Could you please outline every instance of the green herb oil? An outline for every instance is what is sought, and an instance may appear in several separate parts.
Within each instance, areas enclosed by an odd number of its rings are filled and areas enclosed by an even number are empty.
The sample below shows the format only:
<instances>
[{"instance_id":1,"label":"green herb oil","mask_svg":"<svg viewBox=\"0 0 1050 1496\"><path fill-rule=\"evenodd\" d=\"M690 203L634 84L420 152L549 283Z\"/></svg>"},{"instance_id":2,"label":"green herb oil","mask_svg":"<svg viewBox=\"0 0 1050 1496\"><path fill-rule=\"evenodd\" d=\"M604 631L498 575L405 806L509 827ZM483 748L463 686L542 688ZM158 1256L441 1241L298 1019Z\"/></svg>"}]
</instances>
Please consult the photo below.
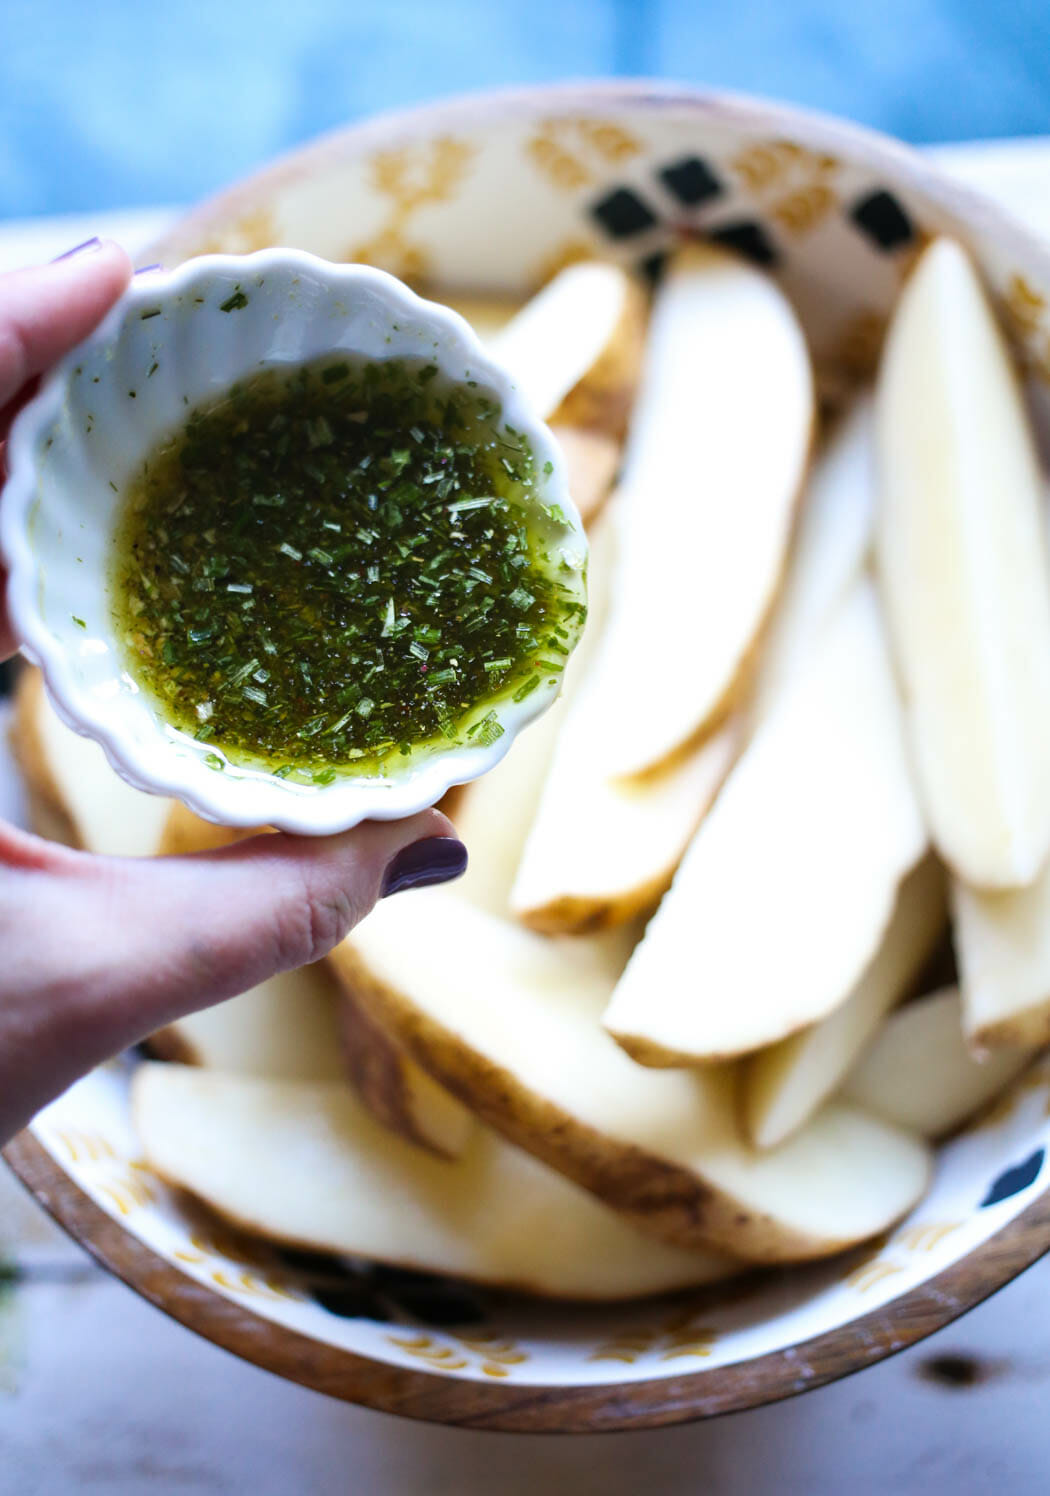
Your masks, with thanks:
<instances>
[{"instance_id":1,"label":"green herb oil","mask_svg":"<svg viewBox=\"0 0 1050 1496\"><path fill-rule=\"evenodd\" d=\"M193 413L178 436L153 454L126 496L110 580L114 610L130 673L174 727L219 749L231 763L273 770L300 781L327 783L342 773L382 772L391 759L452 742L488 744L502 733L491 707L507 697L520 701L559 672L585 618L583 578L559 553L568 532L559 511L538 506L533 453L481 390L444 384L434 367L400 360L365 363L327 360L291 371L262 373Z\"/></svg>"}]
</instances>

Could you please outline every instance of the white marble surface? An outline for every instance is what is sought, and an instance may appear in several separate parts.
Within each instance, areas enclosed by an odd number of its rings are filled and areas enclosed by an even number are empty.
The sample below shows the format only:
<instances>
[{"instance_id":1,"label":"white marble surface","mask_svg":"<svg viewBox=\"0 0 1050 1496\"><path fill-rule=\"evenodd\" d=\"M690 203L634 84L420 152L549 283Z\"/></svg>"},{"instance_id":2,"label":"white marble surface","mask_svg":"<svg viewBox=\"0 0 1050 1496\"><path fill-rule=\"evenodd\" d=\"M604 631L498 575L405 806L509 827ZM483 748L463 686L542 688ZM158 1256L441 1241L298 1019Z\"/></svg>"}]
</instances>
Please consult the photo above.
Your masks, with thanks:
<instances>
[{"instance_id":1,"label":"white marble surface","mask_svg":"<svg viewBox=\"0 0 1050 1496\"><path fill-rule=\"evenodd\" d=\"M875 1496L882 1493L1026 1496L1050 1487L1050 1339L1047 1335L1050 1260L1043 1262L961 1321L918 1347L853 1378L782 1405L690 1427L612 1437L502 1436L415 1425L339 1404L237 1361L172 1323L107 1275L57 1230L0 1166L0 1496L66 1496L74 1491L119 1496L175 1496L182 1492L250 1493L254 1496L325 1496L344 1489L365 1496L520 1496L542 1491L553 1496L636 1496L641 1489L667 1496ZM1050 238L1050 141L945 148L944 164L1009 206ZM95 233L113 234L133 247L149 238L169 217L158 211L0 225L0 270L58 253ZM0 757L0 814L18 815L18 786ZM977 1378L971 1386L950 1385L930 1374L952 1357Z\"/></svg>"}]
</instances>

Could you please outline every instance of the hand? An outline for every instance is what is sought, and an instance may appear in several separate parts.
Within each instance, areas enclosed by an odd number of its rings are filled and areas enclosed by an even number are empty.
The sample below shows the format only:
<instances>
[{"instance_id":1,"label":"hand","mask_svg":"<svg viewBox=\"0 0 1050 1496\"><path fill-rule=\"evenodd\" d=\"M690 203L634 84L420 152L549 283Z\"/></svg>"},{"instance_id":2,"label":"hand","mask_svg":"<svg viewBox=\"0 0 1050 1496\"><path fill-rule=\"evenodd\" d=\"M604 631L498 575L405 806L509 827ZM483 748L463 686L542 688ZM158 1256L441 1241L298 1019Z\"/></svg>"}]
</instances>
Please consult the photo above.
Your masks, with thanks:
<instances>
[{"instance_id":1,"label":"hand","mask_svg":"<svg viewBox=\"0 0 1050 1496\"><path fill-rule=\"evenodd\" d=\"M369 912L378 898L407 887L446 881L462 873L467 855L447 818L432 809L402 821L369 823L342 835L321 839L278 834L257 836L210 853L139 861L89 856L0 825L0 1143L90 1067L179 1017L232 996L277 973L320 958ZM119 246L94 241L50 265L0 275L0 439L41 373L92 329L126 287L132 269ZM14 652L15 642L0 606L0 659Z\"/></svg>"}]
</instances>

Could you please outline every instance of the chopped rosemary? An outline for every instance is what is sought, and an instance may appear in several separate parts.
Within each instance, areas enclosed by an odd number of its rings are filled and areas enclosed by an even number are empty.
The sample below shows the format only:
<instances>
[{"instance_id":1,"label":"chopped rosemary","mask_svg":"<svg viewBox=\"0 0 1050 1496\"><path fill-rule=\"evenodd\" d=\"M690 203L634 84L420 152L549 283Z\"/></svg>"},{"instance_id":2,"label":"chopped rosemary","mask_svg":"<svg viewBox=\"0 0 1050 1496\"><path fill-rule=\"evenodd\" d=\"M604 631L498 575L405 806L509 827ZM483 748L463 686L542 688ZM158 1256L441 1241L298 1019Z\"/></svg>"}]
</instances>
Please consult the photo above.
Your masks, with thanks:
<instances>
[{"instance_id":1,"label":"chopped rosemary","mask_svg":"<svg viewBox=\"0 0 1050 1496\"><path fill-rule=\"evenodd\" d=\"M500 426L500 410L483 394L442 382L435 367L394 360L379 363L331 362L253 377L211 405L194 410L176 439L152 454L126 496L114 567L115 608L133 672L174 726L223 750L206 758L212 768L261 763L301 784L328 784L340 773L375 773L386 760L456 740L488 747L504 734L495 706L505 700L522 701L561 668L549 656L568 654L584 618L582 576L560 567L561 511L535 502L536 466L522 435ZM239 287L222 307L233 311L248 301Z\"/></svg>"}]
</instances>

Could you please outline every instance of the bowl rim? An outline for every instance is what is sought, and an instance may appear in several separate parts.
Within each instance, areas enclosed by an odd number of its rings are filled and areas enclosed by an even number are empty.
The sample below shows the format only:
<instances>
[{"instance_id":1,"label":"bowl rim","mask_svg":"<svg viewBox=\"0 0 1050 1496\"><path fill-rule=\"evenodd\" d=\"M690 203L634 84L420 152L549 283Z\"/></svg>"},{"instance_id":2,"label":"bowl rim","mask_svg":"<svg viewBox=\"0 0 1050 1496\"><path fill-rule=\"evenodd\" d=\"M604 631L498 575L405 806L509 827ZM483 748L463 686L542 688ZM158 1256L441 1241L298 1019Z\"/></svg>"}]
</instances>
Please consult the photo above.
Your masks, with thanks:
<instances>
[{"instance_id":1,"label":"bowl rim","mask_svg":"<svg viewBox=\"0 0 1050 1496\"><path fill-rule=\"evenodd\" d=\"M70 389L88 353L117 349L147 307L170 312L176 340L181 307L192 295L258 277L312 278L349 303L356 291L370 295L392 321L415 322L441 337L441 350L430 355L439 366L451 358L497 395L502 424L522 432L533 450L536 474L534 505L558 504L565 521L564 548L586 549L582 520L569 492L565 460L551 433L507 372L484 347L469 323L456 311L420 296L392 274L373 266L336 263L298 248L274 247L243 254L207 254L133 280L96 328L58 361L14 419L6 446L7 473L0 516L0 557L7 566L5 589L9 616L24 655L41 670L50 701L67 726L98 743L114 771L138 790L180 800L207 820L238 827L265 825L300 835L329 835L349 830L365 820L405 819L437 803L452 787L482 776L504 757L518 734L554 703L561 685L546 678L520 702L505 696L490 704L503 731L494 742L478 745L459 741L434 748L418 763L410 759L407 772L386 771L380 780L348 775L307 791L270 773L220 773L201 771L207 744L192 758L169 752L155 759L153 750L166 741L166 724L155 710L148 741L138 741L126 731L123 694L102 701L77 681L69 648L55 634L40 598L41 550L32 537L43 439L66 406ZM125 674L112 628L113 674Z\"/></svg>"},{"instance_id":2,"label":"bowl rim","mask_svg":"<svg viewBox=\"0 0 1050 1496\"><path fill-rule=\"evenodd\" d=\"M430 1423L515 1433L598 1433L663 1427L777 1403L847 1376L909 1348L985 1300L1050 1250L1050 1191L1045 1191L986 1242L931 1278L879 1308L809 1339L726 1367L636 1381L567 1386L467 1380L394 1365L313 1338L279 1324L197 1282L116 1221L88 1196L45 1148L29 1126L16 1136L0 1154L49 1215L105 1268L178 1323L239 1358L300 1385L350 1403Z\"/></svg>"},{"instance_id":3,"label":"bowl rim","mask_svg":"<svg viewBox=\"0 0 1050 1496\"><path fill-rule=\"evenodd\" d=\"M924 1339L990 1296L1050 1251L1050 1189L1043 1192L996 1234L948 1268L881 1307L809 1340L732 1366L633 1383L559 1387L466 1381L381 1362L293 1332L197 1283L97 1206L34 1135L30 1125L0 1152L41 1206L102 1265L178 1322L252 1364L345 1401L434 1423L517 1432L594 1432L661 1427L781 1401L865 1368ZM909 188L993 238L1014 256L1018 268L1031 267L1050 284L1050 248L1005 210L954 179L917 151L887 135L829 114L742 93L643 78L581 81L481 91L376 114L296 147L183 214L142 253L147 264L173 240L206 233L210 223L320 163L417 133L481 123L495 111L538 119L557 111L681 107L703 118L774 136L791 131L808 145L842 152L875 170L886 169Z\"/></svg>"},{"instance_id":4,"label":"bowl rim","mask_svg":"<svg viewBox=\"0 0 1050 1496\"><path fill-rule=\"evenodd\" d=\"M186 210L145 246L138 256L147 267L177 234L179 240L207 232L214 217L225 219L240 207L256 207L258 194L298 178L320 165L348 154L361 155L372 144L385 147L423 131L482 125L496 113L506 117L543 119L553 112L588 111L600 106L661 110L684 108L705 119L752 130L768 130L776 140L788 130L800 132L805 145L845 153L860 164L894 171L913 189L1000 241L1028 265L1034 263L1050 278L1050 246L1002 206L952 176L922 151L884 132L828 112L741 91L713 88L645 76L636 78L584 79L462 92L406 107L379 111L351 124L338 126L284 152Z\"/></svg>"}]
</instances>

